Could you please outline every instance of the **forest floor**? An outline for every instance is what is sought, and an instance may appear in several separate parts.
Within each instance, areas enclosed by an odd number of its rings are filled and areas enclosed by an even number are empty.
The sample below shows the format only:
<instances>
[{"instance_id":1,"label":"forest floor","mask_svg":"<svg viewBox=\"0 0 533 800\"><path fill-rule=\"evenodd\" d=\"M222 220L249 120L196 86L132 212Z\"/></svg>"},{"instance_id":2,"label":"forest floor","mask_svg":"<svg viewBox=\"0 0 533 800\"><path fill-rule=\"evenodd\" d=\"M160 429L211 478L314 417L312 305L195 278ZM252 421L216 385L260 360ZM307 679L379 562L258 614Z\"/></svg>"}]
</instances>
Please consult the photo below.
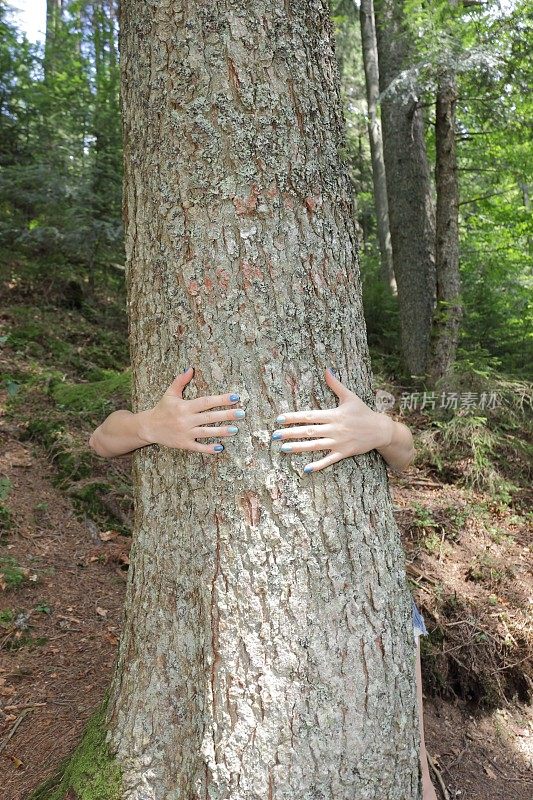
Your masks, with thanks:
<instances>
[{"instance_id":1,"label":"forest floor","mask_svg":"<svg viewBox=\"0 0 533 800\"><path fill-rule=\"evenodd\" d=\"M19 333L16 345L0 349L0 520L0 772L3 776L2 800L27 800L32 790L53 773L78 742L88 719L99 706L110 681L120 632L128 563L130 498L128 494L130 463L128 456L108 462L90 455L86 462L88 425L80 427L71 406L60 406L32 377L39 351L29 349ZM427 748L449 797L464 800L529 800L533 794L533 727L531 665L531 537L523 501L517 507L437 477L426 465L416 462L403 475L391 477L392 498L406 550L409 578L431 636L422 638ZM61 313L70 325L68 358L82 346L90 350L92 332L83 329L76 312ZM17 316L12 307L0 311L0 337L16 328ZM14 411L12 386L26 383L30 388ZM61 436L50 428L56 412L62 421ZM24 318L26 337L39 337L39 333ZM67 365L66 375L80 381L80 372Z\"/></svg>"},{"instance_id":2,"label":"forest floor","mask_svg":"<svg viewBox=\"0 0 533 800\"><path fill-rule=\"evenodd\" d=\"M36 786L51 774L79 741L86 721L102 700L110 679L120 628L130 539L115 532L100 531L88 521L79 520L69 498L53 485L54 468L38 447L18 439L16 425L0 423L0 475L10 478L13 488L10 507L16 525L4 550L28 575L18 589L5 590L0 597L2 611L14 609L13 624L3 627L0 658L0 748L0 771L5 777L2 800L25 800ZM426 699L425 718L428 751L437 764L451 797L463 800L529 800L533 790L533 715L526 705L511 701L488 711L477 711L474 704L458 698L452 701L434 696ZM462 548L463 558L442 559L408 548L411 564L427 578L446 580L449 587L459 586L472 565L472 557L479 545L473 532ZM409 480L422 480L418 471L392 482L400 521L414 501L436 508L444 502L465 502L452 486L416 485ZM513 580L513 591L521 592L525 582L522 540L518 541L509 555L520 573L519 586ZM423 592L416 592L420 604L428 619Z\"/></svg>"}]
</instances>

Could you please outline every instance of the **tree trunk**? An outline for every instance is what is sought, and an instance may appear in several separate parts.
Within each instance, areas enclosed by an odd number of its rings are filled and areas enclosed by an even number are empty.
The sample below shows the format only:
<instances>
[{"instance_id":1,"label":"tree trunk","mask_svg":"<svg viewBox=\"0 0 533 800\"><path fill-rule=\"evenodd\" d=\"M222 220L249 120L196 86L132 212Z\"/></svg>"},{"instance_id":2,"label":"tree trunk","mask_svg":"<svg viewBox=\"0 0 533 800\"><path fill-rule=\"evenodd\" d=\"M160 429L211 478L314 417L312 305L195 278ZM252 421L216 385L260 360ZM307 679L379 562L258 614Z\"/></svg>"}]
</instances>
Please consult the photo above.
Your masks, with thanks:
<instances>
[{"instance_id":1,"label":"tree trunk","mask_svg":"<svg viewBox=\"0 0 533 800\"><path fill-rule=\"evenodd\" d=\"M433 383L447 376L453 368L456 356L462 313L460 294L458 209L459 199L455 131L455 110L457 95L455 75L448 73L439 80L436 99L436 160L435 175L437 202L436 207L436 261L437 303L434 317L432 351L430 374Z\"/></svg>"},{"instance_id":2,"label":"tree trunk","mask_svg":"<svg viewBox=\"0 0 533 800\"><path fill-rule=\"evenodd\" d=\"M57 36L62 19L63 4L63 0L46 0L46 21L45 44L44 60L43 64L45 80L50 78L53 69L56 56L57 40Z\"/></svg>"},{"instance_id":3,"label":"tree trunk","mask_svg":"<svg viewBox=\"0 0 533 800\"><path fill-rule=\"evenodd\" d=\"M379 94L379 74L373 0L361 0L359 14L368 111L368 129L372 166L373 189L380 254L382 278L389 286L393 294L397 294L397 287L394 275L392 247L390 234L387 192L381 125L377 110Z\"/></svg>"},{"instance_id":4,"label":"tree trunk","mask_svg":"<svg viewBox=\"0 0 533 800\"><path fill-rule=\"evenodd\" d=\"M134 453L135 517L124 626L108 709L109 744L122 769L126 800L349 800L416 800L420 799L414 675L414 642L402 551L392 511L384 463L375 450L312 476L302 475L303 456L283 457L270 438L276 415L288 409L333 405L324 387L323 368L330 364L366 402L372 403L372 381L364 324L350 187L338 153L344 140L338 78L326 1L213 3L124 0L121 4L121 57L125 143L125 223L134 411L152 407L177 372L192 364L196 369L191 395L238 390L248 413L239 435L218 458L150 446Z\"/></svg>"},{"instance_id":5,"label":"tree trunk","mask_svg":"<svg viewBox=\"0 0 533 800\"><path fill-rule=\"evenodd\" d=\"M381 97L381 115L391 238L392 242L394 269L397 284L402 344L405 362L411 375L422 376L427 372L433 311L435 300L435 224L428 163L425 144L423 119L418 89L405 72L411 67L409 34L404 23L403 0L376 0L375 6Z\"/></svg>"}]
</instances>

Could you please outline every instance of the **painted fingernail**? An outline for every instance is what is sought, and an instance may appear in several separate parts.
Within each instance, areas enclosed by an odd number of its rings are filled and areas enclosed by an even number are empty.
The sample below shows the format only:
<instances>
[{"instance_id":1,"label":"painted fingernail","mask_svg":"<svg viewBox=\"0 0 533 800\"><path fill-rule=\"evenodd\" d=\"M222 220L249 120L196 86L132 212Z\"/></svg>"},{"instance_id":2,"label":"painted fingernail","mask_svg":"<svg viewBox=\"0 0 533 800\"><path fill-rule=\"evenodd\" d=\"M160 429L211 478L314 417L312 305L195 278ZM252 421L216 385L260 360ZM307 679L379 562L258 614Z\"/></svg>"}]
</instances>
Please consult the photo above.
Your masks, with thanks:
<instances>
[{"instance_id":1,"label":"painted fingernail","mask_svg":"<svg viewBox=\"0 0 533 800\"><path fill-rule=\"evenodd\" d=\"M219 452L223 451L224 450L224 446L220 444L218 444L214 446L214 451Z\"/></svg>"},{"instance_id":2,"label":"painted fingernail","mask_svg":"<svg viewBox=\"0 0 533 800\"><path fill-rule=\"evenodd\" d=\"M334 376L336 376L336 374L335 370L334 370L330 367L328 367L328 371Z\"/></svg>"},{"instance_id":3,"label":"painted fingernail","mask_svg":"<svg viewBox=\"0 0 533 800\"><path fill-rule=\"evenodd\" d=\"M184 373L188 372L191 368L190 366L188 367L183 371Z\"/></svg>"},{"instance_id":4,"label":"painted fingernail","mask_svg":"<svg viewBox=\"0 0 533 800\"><path fill-rule=\"evenodd\" d=\"M272 435L272 440L278 440L282 438L282 433L278 431L275 431Z\"/></svg>"},{"instance_id":5,"label":"painted fingernail","mask_svg":"<svg viewBox=\"0 0 533 800\"><path fill-rule=\"evenodd\" d=\"M285 416L281 415L277 417L275 421L276 423L283 424L285 421Z\"/></svg>"},{"instance_id":6,"label":"painted fingernail","mask_svg":"<svg viewBox=\"0 0 533 800\"><path fill-rule=\"evenodd\" d=\"M244 410L242 409L238 409L233 413L235 413L235 417L238 419L243 419L246 415Z\"/></svg>"},{"instance_id":7,"label":"painted fingernail","mask_svg":"<svg viewBox=\"0 0 533 800\"><path fill-rule=\"evenodd\" d=\"M240 395L234 393L229 396L229 400L232 402L236 402L240 400Z\"/></svg>"},{"instance_id":8,"label":"painted fingernail","mask_svg":"<svg viewBox=\"0 0 533 800\"><path fill-rule=\"evenodd\" d=\"M313 466L311 465L306 465L304 468L304 473L311 473L313 470Z\"/></svg>"},{"instance_id":9,"label":"painted fingernail","mask_svg":"<svg viewBox=\"0 0 533 800\"><path fill-rule=\"evenodd\" d=\"M228 426L227 431L230 434L235 434L239 432L239 428L236 426Z\"/></svg>"},{"instance_id":10,"label":"painted fingernail","mask_svg":"<svg viewBox=\"0 0 533 800\"><path fill-rule=\"evenodd\" d=\"M288 452L292 451L292 444L288 443L285 443L281 445L281 448L280 448L282 452Z\"/></svg>"}]
</instances>

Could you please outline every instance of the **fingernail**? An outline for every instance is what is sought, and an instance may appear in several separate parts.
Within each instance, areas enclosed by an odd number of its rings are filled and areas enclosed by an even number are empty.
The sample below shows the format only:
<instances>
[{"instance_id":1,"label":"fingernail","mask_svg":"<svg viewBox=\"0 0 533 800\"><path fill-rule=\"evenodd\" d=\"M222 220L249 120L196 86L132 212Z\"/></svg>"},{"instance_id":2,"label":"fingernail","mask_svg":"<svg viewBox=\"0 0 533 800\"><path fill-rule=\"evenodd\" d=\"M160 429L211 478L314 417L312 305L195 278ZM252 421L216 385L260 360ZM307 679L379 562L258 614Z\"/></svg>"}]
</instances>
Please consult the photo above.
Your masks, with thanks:
<instances>
[{"instance_id":1,"label":"fingernail","mask_svg":"<svg viewBox=\"0 0 533 800\"><path fill-rule=\"evenodd\" d=\"M289 443L285 443L281 445L281 451L286 452L290 452L292 449L293 445Z\"/></svg>"},{"instance_id":2,"label":"fingernail","mask_svg":"<svg viewBox=\"0 0 533 800\"><path fill-rule=\"evenodd\" d=\"M189 371L190 368L191 370L191 367L187 367L183 372L185 373Z\"/></svg>"},{"instance_id":3,"label":"fingernail","mask_svg":"<svg viewBox=\"0 0 533 800\"><path fill-rule=\"evenodd\" d=\"M278 431L275 431L272 435L272 440L278 440L282 438L282 433Z\"/></svg>"},{"instance_id":4,"label":"fingernail","mask_svg":"<svg viewBox=\"0 0 533 800\"><path fill-rule=\"evenodd\" d=\"M238 419L243 419L245 416L245 411L242 409L237 409L235 412L235 417Z\"/></svg>"},{"instance_id":5,"label":"fingernail","mask_svg":"<svg viewBox=\"0 0 533 800\"><path fill-rule=\"evenodd\" d=\"M281 424L285 422L285 416L281 415L276 418L275 422Z\"/></svg>"},{"instance_id":6,"label":"fingernail","mask_svg":"<svg viewBox=\"0 0 533 800\"><path fill-rule=\"evenodd\" d=\"M233 434L235 434L239 432L239 428L236 426L229 426L227 429L228 433Z\"/></svg>"},{"instance_id":7,"label":"fingernail","mask_svg":"<svg viewBox=\"0 0 533 800\"><path fill-rule=\"evenodd\" d=\"M329 373L336 377L336 373L335 370L334 370L330 367L328 367L328 371L331 372Z\"/></svg>"},{"instance_id":8,"label":"fingernail","mask_svg":"<svg viewBox=\"0 0 533 800\"><path fill-rule=\"evenodd\" d=\"M313 466L311 465L306 465L304 468L304 473L311 473L313 470Z\"/></svg>"},{"instance_id":9,"label":"fingernail","mask_svg":"<svg viewBox=\"0 0 533 800\"><path fill-rule=\"evenodd\" d=\"M214 446L214 450L217 452L220 452L224 450L224 446L220 444L218 444Z\"/></svg>"},{"instance_id":10,"label":"fingernail","mask_svg":"<svg viewBox=\"0 0 533 800\"><path fill-rule=\"evenodd\" d=\"M240 395L238 394L231 394L229 398L231 402L236 402L240 400Z\"/></svg>"}]
</instances>

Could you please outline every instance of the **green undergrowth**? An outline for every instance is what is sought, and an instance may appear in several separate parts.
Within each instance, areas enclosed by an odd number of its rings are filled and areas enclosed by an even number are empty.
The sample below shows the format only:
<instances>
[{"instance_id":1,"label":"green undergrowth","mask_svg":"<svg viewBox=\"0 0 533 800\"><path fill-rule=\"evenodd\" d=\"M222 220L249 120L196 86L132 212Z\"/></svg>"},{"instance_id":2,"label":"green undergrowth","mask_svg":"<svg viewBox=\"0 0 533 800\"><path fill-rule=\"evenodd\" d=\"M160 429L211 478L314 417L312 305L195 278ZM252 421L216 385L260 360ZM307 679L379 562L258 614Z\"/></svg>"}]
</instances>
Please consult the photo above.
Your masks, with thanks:
<instances>
[{"instance_id":1,"label":"green undergrowth","mask_svg":"<svg viewBox=\"0 0 533 800\"><path fill-rule=\"evenodd\" d=\"M491 497L507 502L515 497L519 503L522 491L531 485L533 456L533 386L528 382L510 378L493 370L485 370L481 375L473 371L465 373L458 368L452 378L435 391L437 399L436 408L421 409L421 417L417 419L417 463L430 467L440 478L460 485L487 492ZM443 395L449 398L454 394L458 397L457 407L441 409L437 406Z\"/></svg>"},{"instance_id":2,"label":"green undergrowth","mask_svg":"<svg viewBox=\"0 0 533 800\"><path fill-rule=\"evenodd\" d=\"M103 371L101 379L83 383L57 383L51 388L51 393L59 408L64 410L76 412L86 412L90 414L102 414L111 410L115 407L129 405L131 392L131 372L129 369L121 372L117 372L110 370Z\"/></svg>"},{"instance_id":3,"label":"green undergrowth","mask_svg":"<svg viewBox=\"0 0 533 800\"><path fill-rule=\"evenodd\" d=\"M122 782L120 769L109 753L106 738L105 720L106 698L100 708L89 720L80 743L72 755L62 763L55 775L43 784L31 794L28 800L62 800L66 797L78 800L121 800L122 795L121 786Z\"/></svg>"}]
</instances>

